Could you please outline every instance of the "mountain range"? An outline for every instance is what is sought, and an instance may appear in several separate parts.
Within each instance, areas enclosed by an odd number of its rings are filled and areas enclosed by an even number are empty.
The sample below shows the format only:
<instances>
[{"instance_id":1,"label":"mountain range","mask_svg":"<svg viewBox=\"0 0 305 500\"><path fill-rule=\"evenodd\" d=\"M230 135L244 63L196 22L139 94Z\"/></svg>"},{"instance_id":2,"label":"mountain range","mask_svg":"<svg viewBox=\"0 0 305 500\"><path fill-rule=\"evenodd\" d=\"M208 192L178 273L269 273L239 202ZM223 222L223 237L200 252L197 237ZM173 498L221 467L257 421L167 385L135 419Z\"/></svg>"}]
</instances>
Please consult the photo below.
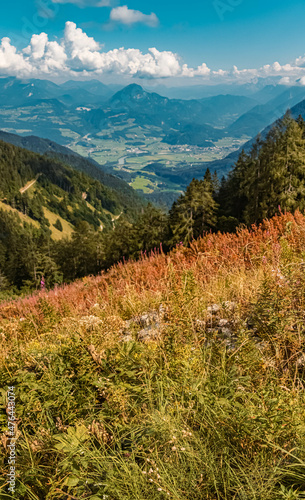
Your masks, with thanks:
<instances>
[{"instance_id":1,"label":"mountain range","mask_svg":"<svg viewBox=\"0 0 305 500\"><path fill-rule=\"evenodd\" d=\"M198 96L194 99L171 98L134 84L122 88L118 85L106 85L97 80L83 82L73 81L57 84L44 80L21 80L11 77L0 79L0 126L2 139L33 151L55 157L87 173L120 193L122 205L127 206L135 201L133 187L150 199L155 199L155 194L171 203L193 177L200 177L208 166L224 175L237 159L241 147L248 147L248 142L291 108L305 99L305 86L286 87L273 80L266 85L266 79L253 84L221 87L194 93L195 88L181 89L179 95ZM161 92L166 93L164 87L155 87ZM230 93L211 95L217 91ZM236 94L238 88L240 95Z\"/></svg>"},{"instance_id":2,"label":"mountain range","mask_svg":"<svg viewBox=\"0 0 305 500\"><path fill-rule=\"evenodd\" d=\"M253 136L281 115L288 108L305 98L305 88L300 86L287 88L280 85L268 85L249 95L222 94L196 99L180 99L164 97L155 92L148 92L139 85L133 84L121 89L117 86L108 86L97 80L85 82L68 81L60 85L44 80L20 80L14 77L0 78L0 127L9 132L14 132L24 135L29 133L54 140L62 144L67 144L77 134L82 135L98 133L106 127L117 126L126 126L130 120L142 127L159 127L161 136L173 128L179 132L187 125L208 125L221 130L217 135L239 137L244 135ZM197 133L198 140L192 137L191 143L201 145L204 138ZM171 135L171 145L174 137ZM181 137L176 143L181 143ZM239 90L245 90L240 86Z\"/></svg>"},{"instance_id":3,"label":"mountain range","mask_svg":"<svg viewBox=\"0 0 305 500\"><path fill-rule=\"evenodd\" d=\"M228 172L238 159L239 156L242 151L249 152L257 138L258 134L256 134L248 141L237 150L231 153L224 158L223 159L204 163L199 167L195 167L194 169L190 169L183 177L185 182L189 182L194 177L196 178L202 176L206 169L209 168L218 172L224 173ZM289 111L293 119L297 119L301 115L305 120L305 99L294 105ZM262 130L258 133L262 138L265 138L270 130L275 124L278 119L281 118L287 109L285 106L283 112L272 121ZM292 93L291 101L295 100L294 89L291 89L290 96ZM302 95L301 91L299 95Z\"/></svg>"}]
</instances>

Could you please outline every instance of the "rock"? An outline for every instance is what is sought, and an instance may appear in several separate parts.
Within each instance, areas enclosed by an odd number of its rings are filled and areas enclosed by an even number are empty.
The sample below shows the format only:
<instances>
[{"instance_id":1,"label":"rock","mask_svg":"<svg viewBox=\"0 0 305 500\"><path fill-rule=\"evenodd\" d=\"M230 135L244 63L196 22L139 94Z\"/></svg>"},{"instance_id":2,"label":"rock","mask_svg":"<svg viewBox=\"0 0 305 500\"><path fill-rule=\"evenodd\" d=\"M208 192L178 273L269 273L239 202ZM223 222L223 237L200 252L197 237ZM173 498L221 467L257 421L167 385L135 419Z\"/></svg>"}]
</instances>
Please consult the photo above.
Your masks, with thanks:
<instances>
[{"instance_id":1,"label":"rock","mask_svg":"<svg viewBox=\"0 0 305 500\"><path fill-rule=\"evenodd\" d=\"M230 311L234 311L236 308L236 303L234 302L226 301L224 304L224 308Z\"/></svg>"},{"instance_id":2,"label":"rock","mask_svg":"<svg viewBox=\"0 0 305 500\"><path fill-rule=\"evenodd\" d=\"M139 318L135 319L135 323L144 328L146 328L157 322L159 319L159 315L157 311L154 311L147 313L140 316Z\"/></svg>"},{"instance_id":3,"label":"rock","mask_svg":"<svg viewBox=\"0 0 305 500\"><path fill-rule=\"evenodd\" d=\"M233 331L229 328L221 328L219 331L220 335L225 338L229 338L233 336L234 335Z\"/></svg>"},{"instance_id":4,"label":"rock","mask_svg":"<svg viewBox=\"0 0 305 500\"><path fill-rule=\"evenodd\" d=\"M165 307L161 304L158 311L155 310L147 312L137 316L135 316L129 320L125 321L124 329L123 327L119 332L124 336L121 338L121 342L128 342L133 340L132 332L131 330L132 326L138 326L142 329L138 334L137 339L142 342L148 342L160 338L162 330L162 326L164 321L166 317L167 311Z\"/></svg>"},{"instance_id":5,"label":"rock","mask_svg":"<svg viewBox=\"0 0 305 500\"><path fill-rule=\"evenodd\" d=\"M120 341L123 342L128 342L133 341L133 337L129 334L125 335L124 334L123 339L122 337Z\"/></svg>"},{"instance_id":6,"label":"rock","mask_svg":"<svg viewBox=\"0 0 305 500\"><path fill-rule=\"evenodd\" d=\"M232 339L230 340L224 340L225 346L226 344L227 349L232 350L236 349L237 345L237 339L233 340Z\"/></svg>"},{"instance_id":7,"label":"rock","mask_svg":"<svg viewBox=\"0 0 305 500\"><path fill-rule=\"evenodd\" d=\"M219 304L213 304L213 305L208 307L207 310L208 312L212 314L216 314L220 311L221 307Z\"/></svg>"},{"instance_id":8,"label":"rock","mask_svg":"<svg viewBox=\"0 0 305 500\"><path fill-rule=\"evenodd\" d=\"M297 368L302 369L305 367L305 355L304 353L297 359L296 364Z\"/></svg>"},{"instance_id":9,"label":"rock","mask_svg":"<svg viewBox=\"0 0 305 500\"><path fill-rule=\"evenodd\" d=\"M160 337L161 333L161 332L160 328L153 328L149 327L142 330L138 333L138 340L143 342L147 342L156 340Z\"/></svg>"},{"instance_id":10,"label":"rock","mask_svg":"<svg viewBox=\"0 0 305 500\"><path fill-rule=\"evenodd\" d=\"M225 319L221 319L222 320L219 320L218 325L221 329L222 328L226 326L230 323L229 320Z\"/></svg>"}]
</instances>

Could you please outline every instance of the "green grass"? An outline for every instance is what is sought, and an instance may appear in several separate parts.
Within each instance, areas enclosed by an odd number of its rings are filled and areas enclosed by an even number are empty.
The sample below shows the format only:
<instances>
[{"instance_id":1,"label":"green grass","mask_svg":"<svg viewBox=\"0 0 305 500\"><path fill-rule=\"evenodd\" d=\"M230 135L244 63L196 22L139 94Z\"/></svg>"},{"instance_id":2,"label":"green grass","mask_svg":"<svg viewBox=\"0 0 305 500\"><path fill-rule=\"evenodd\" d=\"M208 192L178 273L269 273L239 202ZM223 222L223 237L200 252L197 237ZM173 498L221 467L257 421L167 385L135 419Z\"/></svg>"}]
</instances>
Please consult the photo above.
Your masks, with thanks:
<instances>
[{"instance_id":1,"label":"green grass","mask_svg":"<svg viewBox=\"0 0 305 500\"><path fill-rule=\"evenodd\" d=\"M80 134L77 133L69 129L65 129L59 128L59 130L62 136L68 138L73 139L71 140L76 140L80 139Z\"/></svg>"},{"instance_id":2,"label":"green grass","mask_svg":"<svg viewBox=\"0 0 305 500\"><path fill-rule=\"evenodd\" d=\"M64 219L57 214L54 213L45 207L43 207L44 214L45 216L49 221L51 225L50 228L52 234L52 238L55 240L59 240L71 236L74 229L72 225ZM54 225L59 218L63 228L63 231L60 231L54 227Z\"/></svg>"},{"instance_id":3,"label":"green grass","mask_svg":"<svg viewBox=\"0 0 305 500\"><path fill-rule=\"evenodd\" d=\"M137 176L134 181L130 184L134 189L139 190L143 190L145 194L146 193L151 193L153 192L154 184L148 179L144 177L138 176Z\"/></svg>"}]
</instances>

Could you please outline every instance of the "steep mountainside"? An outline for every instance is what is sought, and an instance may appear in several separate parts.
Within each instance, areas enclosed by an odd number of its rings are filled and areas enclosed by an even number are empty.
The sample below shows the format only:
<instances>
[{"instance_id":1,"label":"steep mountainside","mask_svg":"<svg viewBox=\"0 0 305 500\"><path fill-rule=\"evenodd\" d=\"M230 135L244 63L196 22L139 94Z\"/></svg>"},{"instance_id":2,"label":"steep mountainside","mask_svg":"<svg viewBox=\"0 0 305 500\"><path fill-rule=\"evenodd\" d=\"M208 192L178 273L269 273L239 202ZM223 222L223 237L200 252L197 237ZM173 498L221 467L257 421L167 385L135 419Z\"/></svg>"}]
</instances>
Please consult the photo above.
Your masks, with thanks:
<instances>
[{"instance_id":1,"label":"steep mountainside","mask_svg":"<svg viewBox=\"0 0 305 500\"><path fill-rule=\"evenodd\" d=\"M120 120L132 118L140 125L147 124L151 124L155 126L179 128L187 123L198 124L208 124L212 126L219 126L224 127L233 122L236 118L250 109L257 104L257 101L248 97L241 96L223 95L216 96L199 100L193 99L186 100L178 99L170 99L154 92L147 92L140 85L132 84L117 92L103 108L106 119L107 115L107 109L116 110L120 112Z\"/></svg>"},{"instance_id":2,"label":"steep mountainside","mask_svg":"<svg viewBox=\"0 0 305 500\"><path fill-rule=\"evenodd\" d=\"M297 104L300 100L305 98L305 88L300 86L296 87L293 87L286 89L281 93L270 100L266 103L255 107L237 119L237 121L228 127L228 135L239 136L244 133L253 137L283 115L288 108L291 108Z\"/></svg>"},{"instance_id":3,"label":"steep mountainside","mask_svg":"<svg viewBox=\"0 0 305 500\"><path fill-rule=\"evenodd\" d=\"M66 104L98 104L110 98L115 93L109 87L98 81L93 80L88 82L69 81L59 85L47 80L31 79L18 79L14 77L0 78L0 100L7 104L24 105L38 99L49 99L56 98L60 101Z\"/></svg>"},{"instance_id":4,"label":"steep mountainside","mask_svg":"<svg viewBox=\"0 0 305 500\"><path fill-rule=\"evenodd\" d=\"M220 176L226 173L237 158L239 147L283 114L288 107L296 103L304 94L304 87L287 88L276 84L276 79L266 86L266 81L239 87L242 95L228 94L186 100L164 97L155 92L149 92L139 85L133 84L119 90L114 95L114 86L109 87L98 81L81 82L71 81L61 85L39 80L21 80L9 78L0 80L0 127L7 133L15 132L24 137L31 135L47 138L91 159L84 160L79 156L70 157L71 152L52 145L47 139L38 144L38 139L26 138L26 143L12 142L59 159L87 173L112 188L120 190L120 202L127 207L135 201L131 187L152 200L159 199L168 206L194 177L202 177L206 169L217 170ZM112 173L114 177L98 171L99 165L103 165L104 172ZM148 165L158 165L158 175L155 168L147 169ZM223 92L229 90L229 86L216 89ZM126 182L116 180L117 175Z\"/></svg>"},{"instance_id":5,"label":"steep mountainside","mask_svg":"<svg viewBox=\"0 0 305 500\"><path fill-rule=\"evenodd\" d=\"M84 173L97 180L107 187L114 191L116 197L123 209L129 212L137 211L143 205L143 201L135 191L126 182L119 178L106 172L93 160L85 158L66 147L58 144L50 140L34 136L26 136L24 137L0 131L0 140L28 150L37 153L56 159L71 167Z\"/></svg>"},{"instance_id":6,"label":"steep mountainside","mask_svg":"<svg viewBox=\"0 0 305 500\"><path fill-rule=\"evenodd\" d=\"M202 147L213 147L214 143L211 141L216 141L216 142L224 137L224 134L222 130L216 129L208 125L189 124L181 128L182 129L178 131L174 131L170 132L164 137L163 142L172 145L192 145Z\"/></svg>"},{"instance_id":7,"label":"steep mountainside","mask_svg":"<svg viewBox=\"0 0 305 500\"><path fill-rule=\"evenodd\" d=\"M0 141L0 189L1 209L16 210L21 214L26 217L26 221L37 223L46 230L50 229L53 236L59 236L58 231L62 231L62 236L66 236L80 221L85 221L97 228L107 226L112 228L112 217L124 212L132 218L139 206L138 200L135 196L136 204L128 206L123 204L116 191L106 186L84 173L76 170L54 158L39 155ZM64 224L66 231L58 229L54 223L59 227Z\"/></svg>"},{"instance_id":8,"label":"steep mountainside","mask_svg":"<svg viewBox=\"0 0 305 500\"><path fill-rule=\"evenodd\" d=\"M166 98L159 95L160 94L146 92L141 86L133 84L126 87L114 95L107 104L98 110L94 110L87 114L88 120L97 127L104 128L106 125L126 122L130 119L134 120L137 125L148 125L160 127L163 131L171 128L180 128L183 124L192 123L205 124L207 120L206 113L206 106L201 102L194 100L186 101Z\"/></svg>"}]
</instances>

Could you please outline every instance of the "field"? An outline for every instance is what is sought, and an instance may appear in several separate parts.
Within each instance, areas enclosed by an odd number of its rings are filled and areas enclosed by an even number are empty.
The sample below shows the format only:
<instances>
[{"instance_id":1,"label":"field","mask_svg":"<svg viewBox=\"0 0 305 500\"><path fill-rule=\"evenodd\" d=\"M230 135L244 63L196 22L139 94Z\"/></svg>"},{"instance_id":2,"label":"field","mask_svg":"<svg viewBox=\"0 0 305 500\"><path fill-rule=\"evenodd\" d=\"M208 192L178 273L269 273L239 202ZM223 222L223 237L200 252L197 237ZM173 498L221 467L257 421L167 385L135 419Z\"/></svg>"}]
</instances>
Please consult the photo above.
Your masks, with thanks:
<instances>
[{"instance_id":1,"label":"field","mask_svg":"<svg viewBox=\"0 0 305 500\"><path fill-rule=\"evenodd\" d=\"M229 137L215 142L215 147L203 148L188 145L180 146L172 146L162 142L161 130L148 130L144 128L136 127L127 128L121 127L113 127L109 130L101 132L94 136L87 135L71 142L68 146L76 152L86 157L88 156L102 165L109 171L125 179L134 188L145 193L154 193L172 191L179 193L184 186L183 181L179 179L180 171L184 173L191 168L205 162L221 159L237 149L250 138L245 135L239 139ZM148 171L143 171L148 165L157 163L162 167L164 174L156 174L153 168ZM150 179L152 174L156 176L155 180ZM155 132L156 137L151 136Z\"/></svg>"},{"instance_id":2,"label":"field","mask_svg":"<svg viewBox=\"0 0 305 500\"><path fill-rule=\"evenodd\" d=\"M304 395L305 373L304 344L305 279L304 275L305 217L298 213L281 215L251 230L242 229L235 235L209 233L186 249L181 245L168 255L157 252L140 260L118 265L96 278L88 278L54 290L41 292L22 300L2 303L0 307L0 334L1 426L0 483L1 499L12 498L7 492L8 446L6 387L14 386L16 400L17 484L14 498L22 500L165 500L296 500L305 498L305 456Z\"/></svg>"}]
</instances>

